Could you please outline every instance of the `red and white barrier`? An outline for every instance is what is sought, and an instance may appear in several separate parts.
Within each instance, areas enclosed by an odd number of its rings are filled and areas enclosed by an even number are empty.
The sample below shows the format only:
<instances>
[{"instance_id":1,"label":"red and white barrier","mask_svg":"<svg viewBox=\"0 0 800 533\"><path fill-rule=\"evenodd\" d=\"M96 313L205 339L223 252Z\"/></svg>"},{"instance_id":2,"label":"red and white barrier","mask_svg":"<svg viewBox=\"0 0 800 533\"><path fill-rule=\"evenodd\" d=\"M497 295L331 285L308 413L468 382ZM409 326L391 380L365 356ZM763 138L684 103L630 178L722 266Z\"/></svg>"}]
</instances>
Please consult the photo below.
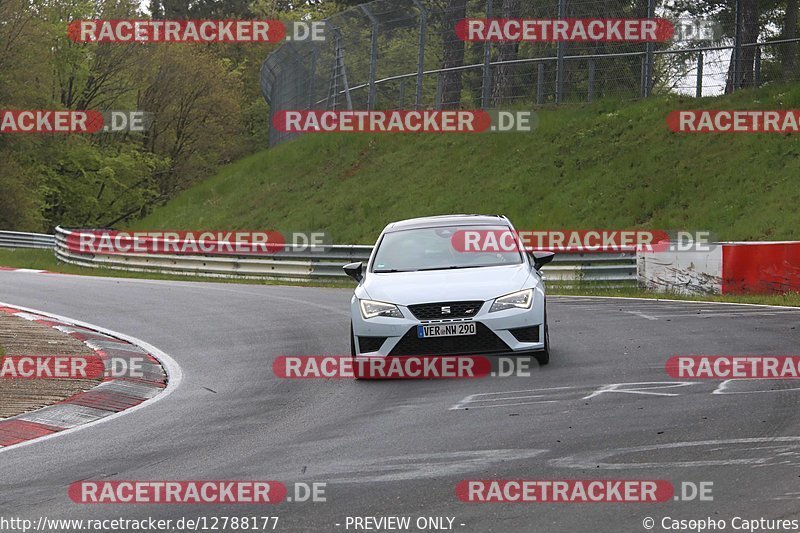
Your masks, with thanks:
<instances>
[{"instance_id":1,"label":"red and white barrier","mask_svg":"<svg viewBox=\"0 0 800 533\"><path fill-rule=\"evenodd\" d=\"M712 245L707 250L638 252L637 257L637 270L640 283L649 289L661 292L675 292L687 294L709 293L726 294L775 294L789 292L800 292L800 241L784 241L780 242L729 242Z\"/></svg>"},{"instance_id":2,"label":"red and white barrier","mask_svg":"<svg viewBox=\"0 0 800 533\"><path fill-rule=\"evenodd\" d=\"M720 293L722 285L722 246L714 246L710 251L654 251L646 252L641 250L637 252L637 273L639 282L649 289L659 292L675 292L683 294L710 293Z\"/></svg>"},{"instance_id":3,"label":"red and white barrier","mask_svg":"<svg viewBox=\"0 0 800 533\"><path fill-rule=\"evenodd\" d=\"M767 242L723 243L723 293L779 293L800 291L800 242L792 241L788 242Z\"/></svg>"},{"instance_id":4,"label":"red and white barrier","mask_svg":"<svg viewBox=\"0 0 800 533\"><path fill-rule=\"evenodd\" d=\"M790 292L800 292L800 241L783 241L779 242L731 242L712 245L708 250L638 252L637 257L638 279L646 288L661 292L675 292L687 294L708 293L735 294L770 294Z\"/></svg>"}]
</instances>

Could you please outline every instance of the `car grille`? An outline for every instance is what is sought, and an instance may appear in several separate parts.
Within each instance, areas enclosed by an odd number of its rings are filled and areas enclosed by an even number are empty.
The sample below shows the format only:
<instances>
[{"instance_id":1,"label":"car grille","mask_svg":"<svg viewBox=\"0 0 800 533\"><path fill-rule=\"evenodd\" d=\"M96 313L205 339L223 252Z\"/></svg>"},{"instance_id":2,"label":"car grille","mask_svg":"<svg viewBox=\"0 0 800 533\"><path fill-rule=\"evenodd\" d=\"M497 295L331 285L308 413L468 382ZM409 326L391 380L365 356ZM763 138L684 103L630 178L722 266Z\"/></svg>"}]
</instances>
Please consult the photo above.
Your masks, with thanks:
<instances>
[{"instance_id":1,"label":"car grille","mask_svg":"<svg viewBox=\"0 0 800 533\"><path fill-rule=\"evenodd\" d=\"M459 355L468 354L485 355L493 353L502 353L511 351L507 344L498 337L486 326L480 322L476 322L476 335L472 335L445 337L439 337L419 339L417 335L417 328L413 327L404 335L391 352L391 356L441 355Z\"/></svg>"},{"instance_id":2,"label":"car grille","mask_svg":"<svg viewBox=\"0 0 800 533\"><path fill-rule=\"evenodd\" d=\"M473 317L477 314L484 302L482 301L459 301L457 302L445 302L410 305L409 308L416 318L420 320L432 320L454 318L468 318ZM442 308L449 308L449 312L443 312Z\"/></svg>"},{"instance_id":3,"label":"car grille","mask_svg":"<svg viewBox=\"0 0 800 533\"><path fill-rule=\"evenodd\" d=\"M540 325L535 325L537 326L532 326L520 328L515 328L509 330L519 342L539 342L539 335Z\"/></svg>"},{"instance_id":4,"label":"car grille","mask_svg":"<svg viewBox=\"0 0 800 533\"><path fill-rule=\"evenodd\" d=\"M378 351L385 341L387 337L380 337L358 336L358 344L361 352L373 352Z\"/></svg>"}]
</instances>

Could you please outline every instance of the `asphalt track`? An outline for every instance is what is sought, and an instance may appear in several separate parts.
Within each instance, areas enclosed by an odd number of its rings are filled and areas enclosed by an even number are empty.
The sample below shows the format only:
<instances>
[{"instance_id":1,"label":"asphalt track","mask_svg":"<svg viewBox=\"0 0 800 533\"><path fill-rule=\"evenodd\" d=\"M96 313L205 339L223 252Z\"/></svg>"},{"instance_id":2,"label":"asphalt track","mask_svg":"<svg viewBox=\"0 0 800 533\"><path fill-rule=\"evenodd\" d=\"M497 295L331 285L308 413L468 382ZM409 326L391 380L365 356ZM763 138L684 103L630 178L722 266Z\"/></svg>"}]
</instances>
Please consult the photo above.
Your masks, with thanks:
<instances>
[{"instance_id":1,"label":"asphalt track","mask_svg":"<svg viewBox=\"0 0 800 533\"><path fill-rule=\"evenodd\" d=\"M551 297L548 302L553 351L550 365L523 377L469 380L361 382L349 380L282 380L273 376L271 362L278 355L342 354L348 352L348 290L311 288L113 279L0 271L0 301L55 313L135 336L167 352L181 367L184 380L172 395L145 408L98 425L32 445L0 452L0 518L172 518L206 516L280 516L277 531L346 531L346 516L455 516L454 531L644 531L643 518L653 517L660 532L662 517L726 519L735 517L800 519L800 387L793 381L697 382L679 386L664 372L664 361L674 354L800 354L800 311L777 308L592 298ZM284 482L327 482L327 502L289 502L263 507L79 505L67 498L68 485L81 480L276 480ZM713 481L713 501L674 501L658 504L466 504L456 499L455 486L461 479L512 479L668 479L679 489L682 482Z\"/></svg>"}]
</instances>

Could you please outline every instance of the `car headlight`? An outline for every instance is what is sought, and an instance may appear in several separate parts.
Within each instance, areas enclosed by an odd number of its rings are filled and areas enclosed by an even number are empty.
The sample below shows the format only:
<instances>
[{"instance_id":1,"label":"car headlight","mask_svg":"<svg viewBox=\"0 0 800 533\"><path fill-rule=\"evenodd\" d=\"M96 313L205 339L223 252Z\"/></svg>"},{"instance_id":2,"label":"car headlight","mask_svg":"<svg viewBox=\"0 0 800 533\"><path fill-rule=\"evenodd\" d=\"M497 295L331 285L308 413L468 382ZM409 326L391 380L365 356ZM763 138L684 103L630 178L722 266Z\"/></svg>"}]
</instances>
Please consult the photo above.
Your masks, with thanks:
<instances>
[{"instance_id":1,"label":"car headlight","mask_svg":"<svg viewBox=\"0 0 800 533\"><path fill-rule=\"evenodd\" d=\"M495 312L513 308L526 309L530 309L533 299L533 289L525 289L497 298L494 302L488 312Z\"/></svg>"},{"instance_id":2,"label":"car headlight","mask_svg":"<svg viewBox=\"0 0 800 533\"><path fill-rule=\"evenodd\" d=\"M380 317L403 318L402 314L397 306L393 304L382 302L369 300L363 299L365 300L359 300L362 315L364 319L368 319L380 316Z\"/></svg>"}]
</instances>

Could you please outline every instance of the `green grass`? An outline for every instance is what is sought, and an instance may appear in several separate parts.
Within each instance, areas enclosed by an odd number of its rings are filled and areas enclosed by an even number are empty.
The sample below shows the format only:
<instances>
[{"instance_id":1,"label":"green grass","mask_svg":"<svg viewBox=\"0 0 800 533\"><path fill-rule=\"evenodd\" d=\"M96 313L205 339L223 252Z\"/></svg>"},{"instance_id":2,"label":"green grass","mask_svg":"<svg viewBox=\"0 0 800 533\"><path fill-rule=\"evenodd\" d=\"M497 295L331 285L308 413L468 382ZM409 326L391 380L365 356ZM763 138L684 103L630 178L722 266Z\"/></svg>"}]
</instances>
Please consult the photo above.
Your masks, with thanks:
<instances>
[{"instance_id":1,"label":"green grass","mask_svg":"<svg viewBox=\"0 0 800 533\"><path fill-rule=\"evenodd\" d=\"M768 87L721 98L657 98L631 103L607 101L540 111L540 127L532 133L480 134L311 134L236 162L133 225L133 229L275 229L283 231L328 230L336 243L372 243L386 222L416 216L462 212L507 214L519 229L623 228L709 230L722 240L800 239L796 205L800 204L800 144L796 136L772 134L675 134L666 129L665 118L670 110L690 108L752 108L771 109L800 107L800 85Z\"/></svg>"},{"instance_id":2,"label":"green grass","mask_svg":"<svg viewBox=\"0 0 800 533\"><path fill-rule=\"evenodd\" d=\"M329 231L335 243L371 244L387 222L415 216L461 212L508 214L520 230L547 229L624 228L710 230L721 240L800 239L797 207L800 203L800 145L797 136L769 134L676 134L667 130L664 117L674 109L800 109L800 85L766 87L720 98L657 98L631 103L609 101L540 111L540 128L529 134L440 135L436 134L313 134L242 159L182 194L129 229ZM57 263L51 252L38 250L0 251L0 265L77 274L176 280L231 281L215 278L122 272L106 269L89 269ZM551 293L683 299L800 306L800 296L680 296L651 294L640 290L551 289ZM254 280L231 280L248 283L278 283ZM353 286L346 281L332 286Z\"/></svg>"}]
</instances>

